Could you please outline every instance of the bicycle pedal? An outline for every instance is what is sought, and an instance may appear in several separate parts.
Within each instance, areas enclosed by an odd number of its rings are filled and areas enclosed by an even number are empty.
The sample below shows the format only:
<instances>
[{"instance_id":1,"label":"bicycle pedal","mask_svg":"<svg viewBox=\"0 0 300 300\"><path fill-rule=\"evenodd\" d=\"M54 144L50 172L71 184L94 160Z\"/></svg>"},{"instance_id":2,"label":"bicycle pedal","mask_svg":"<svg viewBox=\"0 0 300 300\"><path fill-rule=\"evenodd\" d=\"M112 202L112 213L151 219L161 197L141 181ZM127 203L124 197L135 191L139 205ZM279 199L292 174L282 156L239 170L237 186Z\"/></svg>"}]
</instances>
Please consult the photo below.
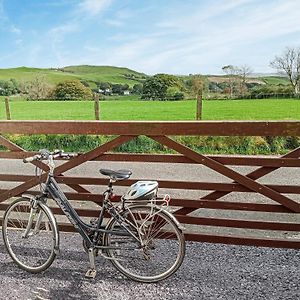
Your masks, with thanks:
<instances>
[{"instance_id":1,"label":"bicycle pedal","mask_svg":"<svg viewBox=\"0 0 300 300\"><path fill-rule=\"evenodd\" d=\"M86 278L94 279L96 276L97 271L94 269L88 269L88 270L85 275Z\"/></svg>"}]
</instances>

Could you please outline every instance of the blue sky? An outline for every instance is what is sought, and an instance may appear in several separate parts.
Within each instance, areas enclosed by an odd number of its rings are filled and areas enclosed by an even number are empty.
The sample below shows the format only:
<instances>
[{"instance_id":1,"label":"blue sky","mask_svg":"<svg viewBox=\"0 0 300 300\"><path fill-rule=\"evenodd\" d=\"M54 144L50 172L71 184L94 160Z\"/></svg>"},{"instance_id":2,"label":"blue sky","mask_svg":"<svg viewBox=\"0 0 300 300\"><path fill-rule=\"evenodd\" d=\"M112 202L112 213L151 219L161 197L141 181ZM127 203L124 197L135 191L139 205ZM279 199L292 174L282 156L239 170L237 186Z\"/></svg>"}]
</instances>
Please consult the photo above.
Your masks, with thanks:
<instances>
[{"instance_id":1,"label":"blue sky","mask_svg":"<svg viewBox=\"0 0 300 300\"><path fill-rule=\"evenodd\" d=\"M124 66L149 74L161 73L186 74L192 73L213 74L222 73L221 68L225 65L250 65L255 72L272 72L269 63L275 55L279 54L288 46L300 46L300 0L294 0L135 0L0 0L0 68L23 66L38 67L58 67L83 64Z\"/></svg>"}]
</instances>

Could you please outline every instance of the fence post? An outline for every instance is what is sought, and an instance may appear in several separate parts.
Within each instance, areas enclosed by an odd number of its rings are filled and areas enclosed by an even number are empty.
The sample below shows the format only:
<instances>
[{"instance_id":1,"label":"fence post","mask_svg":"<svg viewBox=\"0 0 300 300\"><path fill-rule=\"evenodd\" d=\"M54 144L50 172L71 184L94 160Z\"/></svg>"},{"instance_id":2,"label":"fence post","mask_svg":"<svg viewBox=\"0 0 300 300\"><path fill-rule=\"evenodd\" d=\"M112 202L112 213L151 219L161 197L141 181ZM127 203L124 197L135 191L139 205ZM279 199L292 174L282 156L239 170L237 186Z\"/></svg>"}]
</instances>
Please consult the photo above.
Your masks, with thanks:
<instances>
[{"instance_id":1,"label":"fence post","mask_svg":"<svg viewBox=\"0 0 300 300\"><path fill-rule=\"evenodd\" d=\"M5 102L6 112L6 116L7 120L11 120L10 110L9 97L5 97Z\"/></svg>"},{"instance_id":2,"label":"fence post","mask_svg":"<svg viewBox=\"0 0 300 300\"><path fill-rule=\"evenodd\" d=\"M198 92L196 99L197 103L196 101L196 120L201 120L202 118L202 90Z\"/></svg>"},{"instance_id":3,"label":"fence post","mask_svg":"<svg viewBox=\"0 0 300 300\"><path fill-rule=\"evenodd\" d=\"M100 106L99 99L99 95L95 93L94 96L94 102L95 118L96 120L100 120Z\"/></svg>"}]
</instances>

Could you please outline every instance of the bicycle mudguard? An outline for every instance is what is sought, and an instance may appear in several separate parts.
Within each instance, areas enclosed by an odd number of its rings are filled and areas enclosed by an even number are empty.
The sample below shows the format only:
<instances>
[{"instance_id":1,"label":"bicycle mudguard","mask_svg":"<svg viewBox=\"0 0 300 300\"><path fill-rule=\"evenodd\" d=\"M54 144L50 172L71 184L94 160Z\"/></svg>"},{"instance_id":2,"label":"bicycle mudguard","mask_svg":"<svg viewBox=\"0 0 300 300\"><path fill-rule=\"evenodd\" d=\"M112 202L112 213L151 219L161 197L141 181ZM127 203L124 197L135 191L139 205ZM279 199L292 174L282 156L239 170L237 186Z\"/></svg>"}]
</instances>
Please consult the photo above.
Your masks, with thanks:
<instances>
[{"instance_id":1,"label":"bicycle mudguard","mask_svg":"<svg viewBox=\"0 0 300 300\"><path fill-rule=\"evenodd\" d=\"M36 197L34 195L30 194L22 194L21 197L24 198L31 200L32 200Z\"/></svg>"},{"instance_id":2,"label":"bicycle mudguard","mask_svg":"<svg viewBox=\"0 0 300 300\"><path fill-rule=\"evenodd\" d=\"M150 204L146 206L152 207L158 211L162 211L171 218L180 230L183 231L185 230L185 228L176 218L173 214L166 210L156 205ZM142 205L135 204L133 205L126 206L124 210L129 209L133 207L139 207Z\"/></svg>"}]
</instances>

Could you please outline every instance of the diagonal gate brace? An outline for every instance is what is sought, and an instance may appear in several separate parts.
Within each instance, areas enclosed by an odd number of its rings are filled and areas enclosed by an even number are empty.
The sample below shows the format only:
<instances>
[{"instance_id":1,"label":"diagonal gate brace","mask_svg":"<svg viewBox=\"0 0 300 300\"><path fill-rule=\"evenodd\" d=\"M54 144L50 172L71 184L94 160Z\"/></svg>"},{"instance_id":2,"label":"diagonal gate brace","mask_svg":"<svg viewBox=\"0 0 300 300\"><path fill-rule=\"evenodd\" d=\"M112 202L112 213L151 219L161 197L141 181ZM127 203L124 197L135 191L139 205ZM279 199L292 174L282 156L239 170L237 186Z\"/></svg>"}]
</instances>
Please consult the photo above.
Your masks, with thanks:
<instances>
[{"instance_id":1,"label":"diagonal gate brace","mask_svg":"<svg viewBox=\"0 0 300 300\"><path fill-rule=\"evenodd\" d=\"M81 164L91 160L112 149L136 137L137 136L119 136L114 139L86 153L72 159L61 165L56 168L54 173L56 177L57 176L64 172L65 172ZM41 181L39 180L43 181L47 179L48 173L44 173L40 178L34 178L10 190L6 191L0 195L0 202L2 202L9 198L13 197L22 193L33 187Z\"/></svg>"},{"instance_id":2,"label":"diagonal gate brace","mask_svg":"<svg viewBox=\"0 0 300 300\"><path fill-rule=\"evenodd\" d=\"M277 202L290 209L294 212L300 212L300 204L294 201L272 189L264 185L259 183L254 180L235 171L210 158L203 155L195 152L187 147L180 144L169 138L165 136L149 136L154 140L182 154L198 163L202 164L215 171L227 177L232 179L242 185Z\"/></svg>"}]
</instances>

